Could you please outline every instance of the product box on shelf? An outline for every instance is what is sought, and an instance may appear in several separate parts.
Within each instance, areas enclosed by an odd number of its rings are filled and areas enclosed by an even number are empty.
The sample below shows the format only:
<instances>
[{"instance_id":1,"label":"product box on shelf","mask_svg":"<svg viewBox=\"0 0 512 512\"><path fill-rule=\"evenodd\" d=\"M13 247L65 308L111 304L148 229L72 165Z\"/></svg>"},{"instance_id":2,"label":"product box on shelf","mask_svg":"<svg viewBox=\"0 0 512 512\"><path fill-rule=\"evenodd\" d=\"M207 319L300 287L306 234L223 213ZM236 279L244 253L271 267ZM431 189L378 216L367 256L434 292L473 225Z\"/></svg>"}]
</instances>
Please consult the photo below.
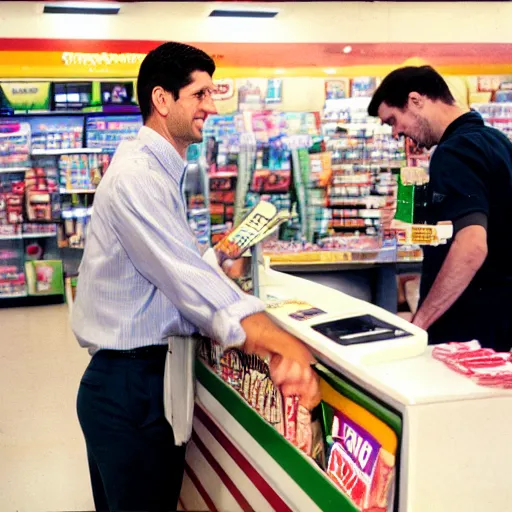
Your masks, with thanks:
<instances>
[{"instance_id":1,"label":"product box on shelf","mask_svg":"<svg viewBox=\"0 0 512 512\"><path fill-rule=\"evenodd\" d=\"M0 173L6 171L23 170L30 166L31 131L30 124L26 122L21 122L16 120L4 119L0 119Z\"/></svg>"},{"instance_id":2,"label":"product box on shelf","mask_svg":"<svg viewBox=\"0 0 512 512\"><path fill-rule=\"evenodd\" d=\"M25 272L27 277L28 295L64 295L64 277L62 261L58 260L35 260L25 262Z\"/></svg>"},{"instance_id":3,"label":"product box on shelf","mask_svg":"<svg viewBox=\"0 0 512 512\"><path fill-rule=\"evenodd\" d=\"M25 276L23 266L23 245L22 241L15 238L6 233L5 227L13 228L16 226L0 226L0 299L22 297L27 294Z\"/></svg>"},{"instance_id":4,"label":"product box on shelf","mask_svg":"<svg viewBox=\"0 0 512 512\"><path fill-rule=\"evenodd\" d=\"M134 139L142 126L142 115L91 114L87 116L86 125L86 144L88 148L99 148L105 151L114 151L122 141Z\"/></svg>"},{"instance_id":5,"label":"product box on shelf","mask_svg":"<svg viewBox=\"0 0 512 512\"><path fill-rule=\"evenodd\" d=\"M25 173L25 205L28 222L41 221L53 221L60 220L60 198L58 190L58 171L54 166L49 165L45 162L34 168L29 170Z\"/></svg>"}]
</instances>

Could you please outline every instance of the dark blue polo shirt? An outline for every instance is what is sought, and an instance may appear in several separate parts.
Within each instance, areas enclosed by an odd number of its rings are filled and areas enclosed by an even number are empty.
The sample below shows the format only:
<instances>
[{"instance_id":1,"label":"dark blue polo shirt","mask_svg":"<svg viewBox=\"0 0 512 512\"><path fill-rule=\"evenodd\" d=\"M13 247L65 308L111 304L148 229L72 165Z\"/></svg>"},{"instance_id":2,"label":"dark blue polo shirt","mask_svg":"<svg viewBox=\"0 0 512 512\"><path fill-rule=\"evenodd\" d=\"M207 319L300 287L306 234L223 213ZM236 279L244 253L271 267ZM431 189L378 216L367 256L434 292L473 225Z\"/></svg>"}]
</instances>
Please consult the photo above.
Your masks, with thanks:
<instances>
[{"instance_id":1,"label":"dark blue polo shirt","mask_svg":"<svg viewBox=\"0 0 512 512\"><path fill-rule=\"evenodd\" d=\"M430 165L430 182L428 188L427 222L432 225L442 221L452 221L457 230L472 224L480 224L487 228L488 257L464 293L448 311L429 330L431 342L478 340L485 346L509 350L512 345L512 260L511 255L512 241L512 144L502 132L484 124L481 116L475 112L469 112L456 119L447 129L433 154ZM426 247L421 288L421 301L425 298L442 266L451 245L450 241L446 246Z\"/></svg>"}]
</instances>

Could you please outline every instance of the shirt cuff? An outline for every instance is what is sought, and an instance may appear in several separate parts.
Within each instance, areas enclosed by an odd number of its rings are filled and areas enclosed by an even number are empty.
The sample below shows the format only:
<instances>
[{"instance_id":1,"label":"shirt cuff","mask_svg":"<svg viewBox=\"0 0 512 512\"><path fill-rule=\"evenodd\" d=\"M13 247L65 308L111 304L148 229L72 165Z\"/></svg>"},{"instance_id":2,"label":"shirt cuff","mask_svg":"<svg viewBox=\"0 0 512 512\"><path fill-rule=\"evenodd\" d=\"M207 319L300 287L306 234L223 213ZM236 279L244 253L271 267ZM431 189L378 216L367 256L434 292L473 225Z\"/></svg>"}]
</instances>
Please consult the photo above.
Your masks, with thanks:
<instances>
[{"instance_id":1,"label":"shirt cuff","mask_svg":"<svg viewBox=\"0 0 512 512\"><path fill-rule=\"evenodd\" d=\"M265 311L265 304L259 298L249 295L245 295L240 300L222 309L215 312L213 319L213 329L214 339L222 345L226 349L238 347L244 344L247 335L241 325L241 321L248 316Z\"/></svg>"}]
</instances>

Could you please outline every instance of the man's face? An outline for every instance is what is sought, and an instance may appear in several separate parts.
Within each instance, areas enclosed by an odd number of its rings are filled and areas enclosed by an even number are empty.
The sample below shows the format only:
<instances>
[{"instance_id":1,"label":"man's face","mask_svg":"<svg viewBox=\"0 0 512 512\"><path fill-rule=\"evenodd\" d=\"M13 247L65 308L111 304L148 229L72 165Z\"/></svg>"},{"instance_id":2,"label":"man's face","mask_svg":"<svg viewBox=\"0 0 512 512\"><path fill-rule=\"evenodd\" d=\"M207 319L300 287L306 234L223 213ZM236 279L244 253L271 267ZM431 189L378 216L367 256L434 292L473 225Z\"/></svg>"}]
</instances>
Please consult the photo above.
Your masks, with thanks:
<instances>
[{"instance_id":1,"label":"man's face","mask_svg":"<svg viewBox=\"0 0 512 512\"><path fill-rule=\"evenodd\" d=\"M430 122L425 115L425 103L416 104L410 99L403 109L390 106L386 102L382 102L378 110L378 114L383 124L387 124L392 127L393 137L398 138L401 136L407 136L414 140L418 146L429 149L438 143Z\"/></svg>"},{"instance_id":2,"label":"man's face","mask_svg":"<svg viewBox=\"0 0 512 512\"><path fill-rule=\"evenodd\" d=\"M212 79L208 73L203 71L195 71L191 74L192 82L180 90L179 97L174 103L170 111L166 121L167 127L174 139L186 147L191 144L201 142L203 138L202 134L205 121L208 115L217 113L216 108L211 95L214 87Z\"/></svg>"}]
</instances>

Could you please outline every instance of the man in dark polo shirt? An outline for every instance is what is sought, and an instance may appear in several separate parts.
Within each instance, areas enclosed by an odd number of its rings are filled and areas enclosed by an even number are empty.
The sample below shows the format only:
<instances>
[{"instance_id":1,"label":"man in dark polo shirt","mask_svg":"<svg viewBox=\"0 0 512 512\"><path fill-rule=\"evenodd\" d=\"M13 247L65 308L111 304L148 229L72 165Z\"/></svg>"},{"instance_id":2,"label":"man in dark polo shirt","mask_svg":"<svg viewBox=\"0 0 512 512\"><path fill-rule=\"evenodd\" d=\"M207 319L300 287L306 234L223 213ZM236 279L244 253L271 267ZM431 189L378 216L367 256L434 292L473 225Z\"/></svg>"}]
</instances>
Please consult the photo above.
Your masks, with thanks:
<instances>
[{"instance_id":1,"label":"man in dark polo shirt","mask_svg":"<svg viewBox=\"0 0 512 512\"><path fill-rule=\"evenodd\" d=\"M479 340L483 346L508 351L512 345L512 268L510 256L512 231L512 144L504 134L493 128L486 126L478 113L464 110L458 107L445 81L432 67L403 67L388 75L374 94L368 110L370 115L377 116L392 127L394 137L409 136L421 146L431 148L437 145L430 162L430 179L426 223L433 224L444 221L452 221L455 234L449 244L425 249L419 308L413 320L414 324L428 330L430 342Z\"/></svg>"}]
</instances>

